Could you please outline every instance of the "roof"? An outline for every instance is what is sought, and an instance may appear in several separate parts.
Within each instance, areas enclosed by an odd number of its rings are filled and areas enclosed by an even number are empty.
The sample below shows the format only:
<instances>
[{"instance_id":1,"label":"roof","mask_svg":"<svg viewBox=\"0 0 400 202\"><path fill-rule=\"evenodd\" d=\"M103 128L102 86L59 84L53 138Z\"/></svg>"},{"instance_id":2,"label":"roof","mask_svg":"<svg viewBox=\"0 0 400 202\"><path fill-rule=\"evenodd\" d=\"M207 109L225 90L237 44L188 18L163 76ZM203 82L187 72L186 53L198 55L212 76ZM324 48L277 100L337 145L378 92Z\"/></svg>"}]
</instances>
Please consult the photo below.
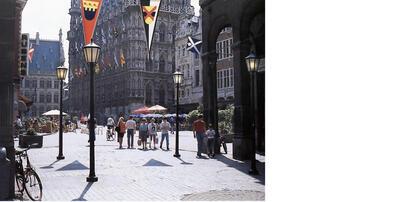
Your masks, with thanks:
<instances>
[{"instance_id":1,"label":"roof","mask_svg":"<svg viewBox=\"0 0 400 202\"><path fill-rule=\"evenodd\" d=\"M56 68L61 65L61 56L60 52L61 48L60 47L61 45L59 41L45 40L40 40L38 45L37 43L36 45L36 40L32 39L30 39L30 44L32 44L32 48L34 48L34 50L32 58L32 63L29 63L29 74L39 74L37 73L46 74L55 74Z\"/></svg>"}]
</instances>

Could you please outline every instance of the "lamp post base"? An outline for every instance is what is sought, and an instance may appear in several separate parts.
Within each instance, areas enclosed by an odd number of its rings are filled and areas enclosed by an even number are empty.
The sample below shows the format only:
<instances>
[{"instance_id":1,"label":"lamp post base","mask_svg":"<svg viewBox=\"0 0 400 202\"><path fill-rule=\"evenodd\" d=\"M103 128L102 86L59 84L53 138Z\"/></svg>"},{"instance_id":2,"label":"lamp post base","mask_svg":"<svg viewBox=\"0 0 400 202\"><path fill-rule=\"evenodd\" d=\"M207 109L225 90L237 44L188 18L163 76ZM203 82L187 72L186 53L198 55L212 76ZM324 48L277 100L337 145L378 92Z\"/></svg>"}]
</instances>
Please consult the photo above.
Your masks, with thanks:
<instances>
[{"instance_id":1,"label":"lamp post base","mask_svg":"<svg viewBox=\"0 0 400 202\"><path fill-rule=\"evenodd\" d=\"M97 182L98 180L99 179L95 176L90 176L86 178L86 181L89 182Z\"/></svg>"},{"instance_id":2,"label":"lamp post base","mask_svg":"<svg viewBox=\"0 0 400 202\"><path fill-rule=\"evenodd\" d=\"M57 156L57 160L62 160L66 158L62 155L58 155L60 156Z\"/></svg>"},{"instance_id":3,"label":"lamp post base","mask_svg":"<svg viewBox=\"0 0 400 202\"><path fill-rule=\"evenodd\" d=\"M181 156L178 152L178 154L174 154L173 156L179 158Z\"/></svg>"}]
</instances>

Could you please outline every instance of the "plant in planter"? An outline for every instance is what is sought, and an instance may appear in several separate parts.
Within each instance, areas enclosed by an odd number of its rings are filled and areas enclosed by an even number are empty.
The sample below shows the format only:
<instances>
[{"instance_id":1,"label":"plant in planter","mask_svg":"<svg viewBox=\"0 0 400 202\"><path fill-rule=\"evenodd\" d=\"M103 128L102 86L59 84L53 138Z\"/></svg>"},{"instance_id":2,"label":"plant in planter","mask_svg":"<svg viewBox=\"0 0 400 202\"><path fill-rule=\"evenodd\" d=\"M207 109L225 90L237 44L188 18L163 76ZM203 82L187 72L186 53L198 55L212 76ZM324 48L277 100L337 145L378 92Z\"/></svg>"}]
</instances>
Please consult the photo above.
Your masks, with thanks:
<instances>
[{"instance_id":1,"label":"plant in planter","mask_svg":"<svg viewBox=\"0 0 400 202\"><path fill-rule=\"evenodd\" d=\"M41 148L43 144L43 136L38 135L34 129L33 128L29 128L25 134L20 134L19 137L19 147L24 148L28 147L28 146L33 144L36 143L37 145L38 146L33 146L31 147Z\"/></svg>"},{"instance_id":2,"label":"plant in planter","mask_svg":"<svg viewBox=\"0 0 400 202\"><path fill-rule=\"evenodd\" d=\"M26 133L26 135L37 135L36 131L32 128L29 128Z\"/></svg>"}]
</instances>

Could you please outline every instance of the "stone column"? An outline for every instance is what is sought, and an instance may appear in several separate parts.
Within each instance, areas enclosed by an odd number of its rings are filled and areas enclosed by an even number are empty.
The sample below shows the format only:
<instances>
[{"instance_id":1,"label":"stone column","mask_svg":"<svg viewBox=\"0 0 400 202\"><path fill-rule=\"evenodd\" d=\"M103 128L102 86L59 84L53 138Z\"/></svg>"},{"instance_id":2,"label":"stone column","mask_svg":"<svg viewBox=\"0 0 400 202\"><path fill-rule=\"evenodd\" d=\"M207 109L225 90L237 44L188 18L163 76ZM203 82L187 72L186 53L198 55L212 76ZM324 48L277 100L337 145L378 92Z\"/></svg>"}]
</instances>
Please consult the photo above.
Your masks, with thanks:
<instances>
[{"instance_id":1,"label":"stone column","mask_svg":"<svg viewBox=\"0 0 400 202\"><path fill-rule=\"evenodd\" d=\"M217 55L215 52L211 52L204 55L203 56L203 75L205 75L207 79L203 81L203 95L204 115L204 119L208 124L212 124L215 128L217 130L218 117L217 98L217 90L216 65Z\"/></svg>"},{"instance_id":2,"label":"stone column","mask_svg":"<svg viewBox=\"0 0 400 202\"><path fill-rule=\"evenodd\" d=\"M251 100L250 91L250 75L248 71L246 66L245 57L249 54L250 46L249 42L245 41L240 41L239 33L235 34L234 32L233 47L232 45L233 50L234 78L234 95L235 99L234 102L235 110L234 108L233 127L234 132L233 141L233 158L240 160L246 160L250 158L252 145L251 142L252 135L254 135L251 128L252 119L254 118L253 113L251 113L250 98ZM239 31L238 27L233 27L235 33L238 29Z\"/></svg>"}]
</instances>

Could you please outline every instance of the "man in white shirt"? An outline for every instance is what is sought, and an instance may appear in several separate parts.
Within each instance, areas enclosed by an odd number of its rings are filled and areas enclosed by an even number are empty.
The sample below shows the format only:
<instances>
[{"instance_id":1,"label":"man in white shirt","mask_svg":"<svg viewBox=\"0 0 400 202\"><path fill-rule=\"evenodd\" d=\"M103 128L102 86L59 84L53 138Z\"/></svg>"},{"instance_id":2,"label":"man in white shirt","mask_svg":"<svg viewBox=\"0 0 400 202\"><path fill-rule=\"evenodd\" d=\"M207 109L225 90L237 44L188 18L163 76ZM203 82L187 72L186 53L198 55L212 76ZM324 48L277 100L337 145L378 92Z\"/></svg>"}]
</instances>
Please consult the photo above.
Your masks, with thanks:
<instances>
[{"instance_id":1,"label":"man in white shirt","mask_svg":"<svg viewBox=\"0 0 400 202\"><path fill-rule=\"evenodd\" d=\"M168 132L171 128L171 126L169 122L168 122L166 117L163 117L162 123L160 125L161 133L162 137L160 138L162 138L160 143L160 147L162 150L162 145L165 138L166 140L167 150L169 150L169 136Z\"/></svg>"},{"instance_id":2,"label":"man in white shirt","mask_svg":"<svg viewBox=\"0 0 400 202\"><path fill-rule=\"evenodd\" d=\"M134 121L132 116L130 116L128 121L126 123L127 132L128 144L128 149L133 149L134 147L134 137L136 130L135 131L136 127L136 122Z\"/></svg>"}]
</instances>

